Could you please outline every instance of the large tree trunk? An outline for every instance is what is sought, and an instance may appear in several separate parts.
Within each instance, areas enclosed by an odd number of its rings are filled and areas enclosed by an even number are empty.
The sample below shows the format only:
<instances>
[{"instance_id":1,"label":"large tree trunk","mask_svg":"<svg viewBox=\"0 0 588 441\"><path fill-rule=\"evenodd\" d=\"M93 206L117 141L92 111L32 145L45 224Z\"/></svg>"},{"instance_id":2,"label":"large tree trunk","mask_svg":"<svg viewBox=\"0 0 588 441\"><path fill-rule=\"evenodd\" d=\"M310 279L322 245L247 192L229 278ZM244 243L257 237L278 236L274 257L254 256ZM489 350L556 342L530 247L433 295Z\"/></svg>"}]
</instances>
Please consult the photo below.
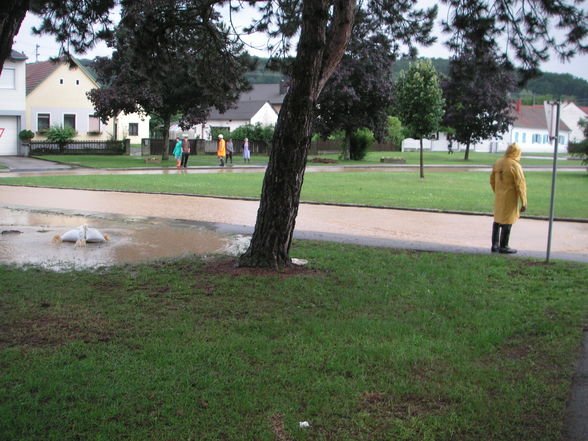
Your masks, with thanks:
<instances>
[{"instance_id":1,"label":"large tree trunk","mask_svg":"<svg viewBox=\"0 0 588 441\"><path fill-rule=\"evenodd\" d=\"M164 116L162 117L163 123L163 140L162 161L167 161L169 157L169 132L171 121L171 116L167 115L169 116Z\"/></svg>"},{"instance_id":2,"label":"large tree trunk","mask_svg":"<svg viewBox=\"0 0 588 441\"><path fill-rule=\"evenodd\" d=\"M334 16L328 33L329 15L329 2L325 0L305 0L303 8L303 24L292 75L291 87L285 99L279 115L263 185L261 198L255 228L249 249L239 259L239 266L281 268L291 264L289 252L293 235L308 152L310 146L315 105L322 88L339 63L350 36L355 8L355 0L337 0L335 7Z\"/></svg>"},{"instance_id":3,"label":"large tree trunk","mask_svg":"<svg viewBox=\"0 0 588 441\"><path fill-rule=\"evenodd\" d=\"M466 144L466 148L465 153L464 160L469 160L469 153L470 147L470 143L469 140Z\"/></svg>"},{"instance_id":4,"label":"large tree trunk","mask_svg":"<svg viewBox=\"0 0 588 441\"><path fill-rule=\"evenodd\" d=\"M423 140L424 139L420 138L420 168L419 166L420 174L420 178L423 179L424 179L424 166L423 147Z\"/></svg>"},{"instance_id":5,"label":"large tree trunk","mask_svg":"<svg viewBox=\"0 0 588 441\"><path fill-rule=\"evenodd\" d=\"M0 10L0 73L2 72L3 66L6 60L10 57L13 41L20 28L21 24L24 19L29 6L29 0L3 0Z\"/></svg>"}]
</instances>

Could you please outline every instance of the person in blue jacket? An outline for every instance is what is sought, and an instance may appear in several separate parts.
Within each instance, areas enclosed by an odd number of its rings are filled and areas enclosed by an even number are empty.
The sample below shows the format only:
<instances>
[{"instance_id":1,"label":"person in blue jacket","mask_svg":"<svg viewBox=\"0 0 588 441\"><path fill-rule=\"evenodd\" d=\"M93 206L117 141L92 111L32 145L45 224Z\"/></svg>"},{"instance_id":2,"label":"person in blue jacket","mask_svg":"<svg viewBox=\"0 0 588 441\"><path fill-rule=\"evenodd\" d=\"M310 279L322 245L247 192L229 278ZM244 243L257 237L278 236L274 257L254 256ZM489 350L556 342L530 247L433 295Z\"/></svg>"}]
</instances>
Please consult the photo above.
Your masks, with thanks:
<instances>
[{"instance_id":1,"label":"person in blue jacket","mask_svg":"<svg viewBox=\"0 0 588 441\"><path fill-rule=\"evenodd\" d=\"M181 164L182 148L182 142L178 136L176 139L176 143L172 154L175 158L177 163L176 162L176 167L180 169Z\"/></svg>"}]
</instances>

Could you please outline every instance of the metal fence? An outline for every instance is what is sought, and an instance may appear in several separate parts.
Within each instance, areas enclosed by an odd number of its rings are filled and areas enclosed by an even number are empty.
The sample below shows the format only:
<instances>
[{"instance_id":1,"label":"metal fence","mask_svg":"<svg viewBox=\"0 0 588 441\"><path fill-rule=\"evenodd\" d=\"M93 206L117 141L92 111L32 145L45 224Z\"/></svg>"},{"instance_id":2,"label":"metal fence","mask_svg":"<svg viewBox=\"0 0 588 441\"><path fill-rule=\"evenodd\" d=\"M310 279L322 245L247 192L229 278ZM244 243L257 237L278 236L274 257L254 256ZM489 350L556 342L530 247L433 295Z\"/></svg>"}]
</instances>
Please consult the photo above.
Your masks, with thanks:
<instances>
[{"instance_id":1,"label":"metal fence","mask_svg":"<svg viewBox=\"0 0 588 441\"><path fill-rule=\"evenodd\" d=\"M46 154L62 154L75 155L79 154L108 155L121 155L130 152L130 139L122 141L73 141L62 144L48 141L34 141L29 143L29 154L39 155Z\"/></svg>"}]
</instances>

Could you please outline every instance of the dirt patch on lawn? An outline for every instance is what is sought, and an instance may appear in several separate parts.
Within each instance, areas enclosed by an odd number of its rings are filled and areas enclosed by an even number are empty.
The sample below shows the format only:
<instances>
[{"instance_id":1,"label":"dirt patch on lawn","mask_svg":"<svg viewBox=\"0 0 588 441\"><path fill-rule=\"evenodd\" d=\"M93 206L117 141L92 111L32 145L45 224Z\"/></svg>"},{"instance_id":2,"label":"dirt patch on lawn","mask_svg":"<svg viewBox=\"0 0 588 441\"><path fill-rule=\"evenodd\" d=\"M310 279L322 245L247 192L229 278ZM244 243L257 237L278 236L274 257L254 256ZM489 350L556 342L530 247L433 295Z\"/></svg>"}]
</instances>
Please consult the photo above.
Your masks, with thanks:
<instances>
[{"instance_id":1,"label":"dirt patch on lawn","mask_svg":"<svg viewBox=\"0 0 588 441\"><path fill-rule=\"evenodd\" d=\"M238 258L232 257L218 259L208 263L202 268L201 272L211 275L229 275L237 277L249 275L258 276L268 276L277 275L282 279L297 276L314 276L322 274L324 272L309 268L305 265L299 265L293 264L287 267L281 269L263 268L258 268L238 267Z\"/></svg>"}]
</instances>

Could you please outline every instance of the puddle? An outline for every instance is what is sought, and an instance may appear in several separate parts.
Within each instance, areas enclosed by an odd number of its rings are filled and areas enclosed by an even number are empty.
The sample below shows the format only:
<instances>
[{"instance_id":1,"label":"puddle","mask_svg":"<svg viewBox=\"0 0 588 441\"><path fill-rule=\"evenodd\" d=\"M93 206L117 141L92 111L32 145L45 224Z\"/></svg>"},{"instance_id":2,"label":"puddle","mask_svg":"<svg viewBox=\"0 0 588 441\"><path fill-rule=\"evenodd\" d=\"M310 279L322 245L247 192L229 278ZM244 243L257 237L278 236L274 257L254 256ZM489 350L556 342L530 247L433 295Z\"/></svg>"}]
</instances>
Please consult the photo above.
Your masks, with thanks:
<instances>
[{"instance_id":1,"label":"puddle","mask_svg":"<svg viewBox=\"0 0 588 441\"><path fill-rule=\"evenodd\" d=\"M99 217L17 209L0 208L0 263L9 264L38 266L56 271L63 271L71 269L84 269L128 263L134 263L191 254L205 255L210 254L238 255L246 250L250 236L222 234L205 225L171 220L138 219ZM54 243L53 238L77 227L86 224L109 236L110 241L82 246L64 242Z\"/></svg>"}]
</instances>

